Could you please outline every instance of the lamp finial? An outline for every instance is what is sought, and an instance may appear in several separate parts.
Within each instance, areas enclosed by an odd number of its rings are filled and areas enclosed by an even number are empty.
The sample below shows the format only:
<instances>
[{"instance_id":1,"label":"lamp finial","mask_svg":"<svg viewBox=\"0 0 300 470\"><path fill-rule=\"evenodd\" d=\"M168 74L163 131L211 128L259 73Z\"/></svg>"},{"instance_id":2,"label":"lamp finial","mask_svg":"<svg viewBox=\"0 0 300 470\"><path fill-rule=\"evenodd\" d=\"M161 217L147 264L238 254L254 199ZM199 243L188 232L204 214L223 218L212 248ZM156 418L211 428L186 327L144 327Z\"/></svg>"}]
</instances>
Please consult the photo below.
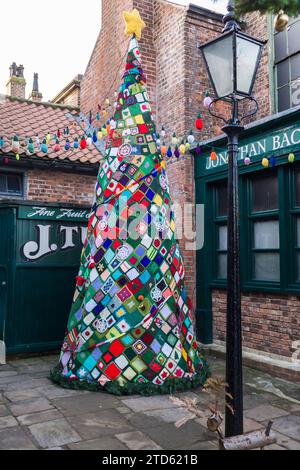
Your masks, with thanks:
<instances>
[{"instance_id":1,"label":"lamp finial","mask_svg":"<svg viewBox=\"0 0 300 470\"><path fill-rule=\"evenodd\" d=\"M223 18L224 27L222 33L232 30L236 30L237 31L241 30L241 28L239 24L238 24L236 20L235 13L234 0L229 0L227 6L227 12L225 16Z\"/></svg>"}]
</instances>

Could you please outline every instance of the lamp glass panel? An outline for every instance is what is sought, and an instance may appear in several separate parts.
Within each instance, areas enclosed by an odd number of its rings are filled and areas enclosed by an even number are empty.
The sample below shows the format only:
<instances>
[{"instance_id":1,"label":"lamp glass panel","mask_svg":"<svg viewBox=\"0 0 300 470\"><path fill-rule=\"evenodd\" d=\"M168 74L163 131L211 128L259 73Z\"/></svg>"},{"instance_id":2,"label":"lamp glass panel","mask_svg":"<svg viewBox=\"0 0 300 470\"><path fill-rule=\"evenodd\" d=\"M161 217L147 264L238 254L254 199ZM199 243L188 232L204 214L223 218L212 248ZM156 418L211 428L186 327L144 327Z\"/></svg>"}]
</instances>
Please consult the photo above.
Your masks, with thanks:
<instances>
[{"instance_id":1,"label":"lamp glass panel","mask_svg":"<svg viewBox=\"0 0 300 470\"><path fill-rule=\"evenodd\" d=\"M212 80L218 97L226 96L233 92L233 50L232 37L231 35L214 42L204 47L203 51Z\"/></svg>"},{"instance_id":2,"label":"lamp glass panel","mask_svg":"<svg viewBox=\"0 0 300 470\"><path fill-rule=\"evenodd\" d=\"M238 36L237 37L237 90L246 94L251 94L251 87L256 71L257 63L261 46L260 45Z\"/></svg>"}]
</instances>

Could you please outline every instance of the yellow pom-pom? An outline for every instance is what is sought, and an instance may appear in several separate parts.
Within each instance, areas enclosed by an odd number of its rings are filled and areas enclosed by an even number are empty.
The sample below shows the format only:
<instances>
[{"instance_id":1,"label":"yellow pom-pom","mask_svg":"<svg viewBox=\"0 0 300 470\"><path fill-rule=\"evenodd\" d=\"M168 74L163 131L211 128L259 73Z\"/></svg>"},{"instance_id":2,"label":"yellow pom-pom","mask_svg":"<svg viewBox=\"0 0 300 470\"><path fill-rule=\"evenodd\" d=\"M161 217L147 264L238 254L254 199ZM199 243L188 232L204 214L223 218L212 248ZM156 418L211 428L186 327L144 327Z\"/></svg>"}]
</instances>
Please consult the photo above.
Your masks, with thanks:
<instances>
[{"instance_id":1,"label":"yellow pom-pom","mask_svg":"<svg viewBox=\"0 0 300 470\"><path fill-rule=\"evenodd\" d=\"M269 167L269 162L268 158L264 158L263 157L262 162L263 167Z\"/></svg>"},{"instance_id":2,"label":"yellow pom-pom","mask_svg":"<svg viewBox=\"0 0 300 470\"><path fill-rule=\"evenodd\" d=\"M16 156L16 160L20 160L20 156L17 152Z\"/></svg>"},{"instance_id":3,"label":"yellow pom-pom","mask_svg":"<svg viewBox=\"0 0 300 470\"><path fill-rule=\"evenodd\" d=\"M185 154L186 148L185 144L181 144L179 147L180 154L183 155Z\"/></svg>"},{"instance_id":4,"label":"yellow pom-pom","mask_svg":"<svg viewBox=\"0 0 300 470\"><path fill-rule=\"evenodd\" d=\"M139 41L141 38L142 31L145 27L146 25L144 21L142 19L138 10L137 9L133 9L132 13L125 11L123 14L126 25L125 31L125 35L131 36L134 34Z\"/></svg>"},{"instance_id":5,"label":"yellow pom-pom","mask_svg":"<svg viewBox=\"0 0 300 470\"><path fill-rule=\"evenodd\" d=\"M288 156L288 160L291 164L292 163L295 161L295 155L294 153L290 153Z\"/></svg>"}]
</instances>

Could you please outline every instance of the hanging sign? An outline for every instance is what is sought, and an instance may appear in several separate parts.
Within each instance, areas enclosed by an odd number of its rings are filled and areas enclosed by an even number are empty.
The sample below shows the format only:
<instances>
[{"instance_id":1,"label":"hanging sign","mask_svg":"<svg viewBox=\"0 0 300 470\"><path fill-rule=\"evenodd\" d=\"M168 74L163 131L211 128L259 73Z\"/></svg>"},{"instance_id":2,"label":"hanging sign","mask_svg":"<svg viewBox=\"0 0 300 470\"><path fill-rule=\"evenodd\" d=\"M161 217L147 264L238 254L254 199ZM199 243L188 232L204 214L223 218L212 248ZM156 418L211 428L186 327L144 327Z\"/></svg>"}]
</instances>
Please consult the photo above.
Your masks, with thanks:
<instances>
[{"instance_id":1,"label":"hanging sign","mask_svg":"<svg viewBox=\"0 0 300 470\"><path fill-rule=\"evenodd\" d=\"M44 220L55 220L76 221L80 222L88 221L90 215L90 211L82 209L74 208L58 208L56 207L20 206L18 210L18 219Z\"/></svg>"},{"instance_id":2,"label":"hanging sign","mask_svg":"<svg viewBox=\"0 0 300 470\"><path fill-rule=\"evenodd\" d=\"M17 262L22 263L36 263L56 266L61 265L66 267L76 265L79 261L81 249L86 237L88 220L90 215L90 211L86 209L76 208L63 208L44 206L18 206L18 212L17 235Z\"/></svg>"}]
</instances>

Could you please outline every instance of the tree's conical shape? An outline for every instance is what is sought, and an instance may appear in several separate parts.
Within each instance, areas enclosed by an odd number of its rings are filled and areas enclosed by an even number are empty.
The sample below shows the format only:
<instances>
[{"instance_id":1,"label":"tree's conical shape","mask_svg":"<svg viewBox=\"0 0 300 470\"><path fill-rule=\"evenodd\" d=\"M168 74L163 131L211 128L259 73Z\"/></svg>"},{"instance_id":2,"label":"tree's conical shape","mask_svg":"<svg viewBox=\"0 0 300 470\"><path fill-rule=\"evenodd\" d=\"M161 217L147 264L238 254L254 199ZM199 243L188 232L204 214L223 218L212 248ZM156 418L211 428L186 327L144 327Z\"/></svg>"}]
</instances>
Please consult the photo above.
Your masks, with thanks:
<instances>
[{"instance_id":1,"label":"tree's conical shape","mask_svg":"<svg viewBox=\"0 0 300 470\"><path fill-rule=\"evenodd\" d=\"M175 226L164 162L156 144L155 126L153 122L137 42L134 36L130 42L125 71L119 91L118 101L107 142L106 158L99 171L96 187L96 196L88 226L87 238L84 244L72 307L62 348L59 364L52 372L51 379L66 386L108 390L113 393L166 393L191 387L204 382L207 372L205 364L197 349L189 303L184 286L184 271L182 257L174 234Z\"/></svg>"}]
</instances>

